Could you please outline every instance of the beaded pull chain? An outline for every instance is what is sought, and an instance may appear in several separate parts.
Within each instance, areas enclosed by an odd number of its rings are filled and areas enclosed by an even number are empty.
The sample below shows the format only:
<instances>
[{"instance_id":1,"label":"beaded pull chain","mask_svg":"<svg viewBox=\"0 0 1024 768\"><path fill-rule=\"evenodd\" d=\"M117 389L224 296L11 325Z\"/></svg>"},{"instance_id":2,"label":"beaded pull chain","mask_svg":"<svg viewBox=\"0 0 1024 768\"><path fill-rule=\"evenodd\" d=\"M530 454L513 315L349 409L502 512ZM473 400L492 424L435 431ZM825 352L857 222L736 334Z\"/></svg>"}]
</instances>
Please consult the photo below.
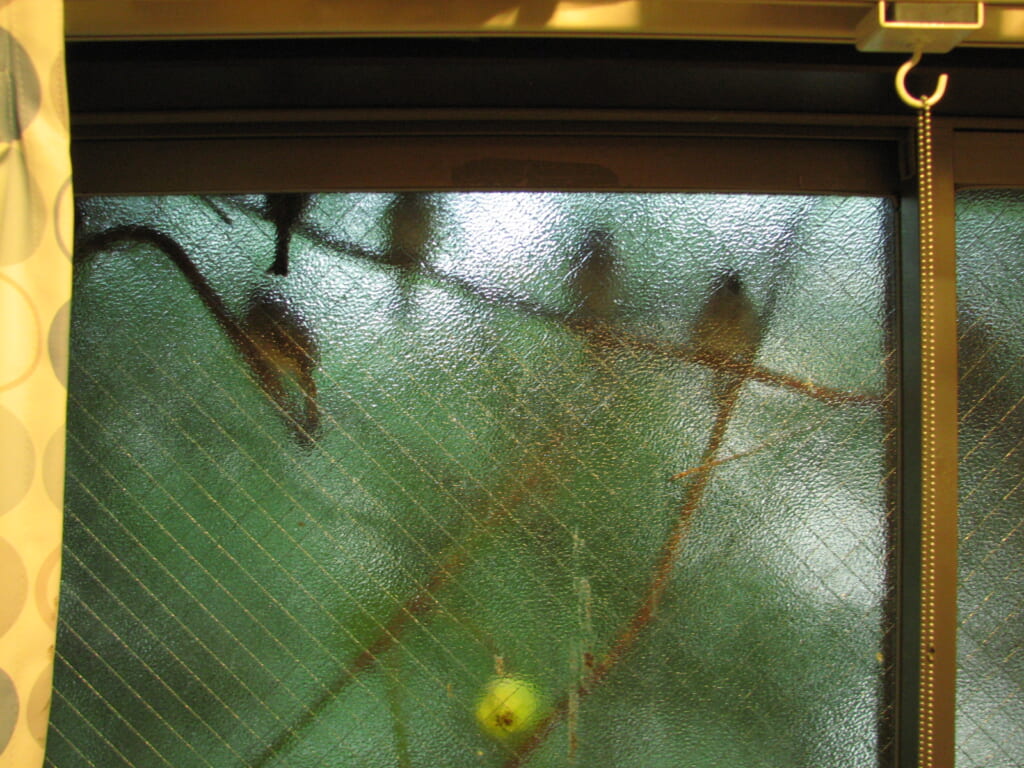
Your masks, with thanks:
<instances>
[{"instance_id":1,"label":"beaded pull chain","mask_svg":"<svg viewBox=\"0 0 1024 768\"><path fill-rule=\"evenodd\" d=\"M911 59L901 66L896 77L896 88L901 100L916 110L921 306L922 486L920 658L919 720L919 765L923 768L935 768L936 638L936 574L937 474L938 470L936 397L938 385L936 373L936 254L934 215L934 167L931 107L944 96L948 81L946 73L940 76L936 90L932 95L915 98L905 89L905 75L920 61L921 51L917 49Z\"/></svg>"}]
</instances>

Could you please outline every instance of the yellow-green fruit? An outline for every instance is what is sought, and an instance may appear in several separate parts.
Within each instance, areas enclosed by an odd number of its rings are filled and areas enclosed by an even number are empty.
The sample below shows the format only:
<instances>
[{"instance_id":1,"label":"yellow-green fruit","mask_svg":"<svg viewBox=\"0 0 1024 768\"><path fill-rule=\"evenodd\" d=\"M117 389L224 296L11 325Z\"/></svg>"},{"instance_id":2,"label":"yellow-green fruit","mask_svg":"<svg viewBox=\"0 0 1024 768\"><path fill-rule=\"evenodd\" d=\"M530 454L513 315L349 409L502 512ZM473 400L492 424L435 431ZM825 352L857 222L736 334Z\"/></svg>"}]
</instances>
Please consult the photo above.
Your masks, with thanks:
<instances>
[{"instance_id":1,"label":"yellow-green fruit","mask_svg":"<svg viewBox=\"0 0 1024 768\"><path fill-rule=\"evenodd\" d=\"M503 676L492 678L485 687L476 709L476 717L482 729L489 735L500 740L505 740L529 730L535 724L539 706L539 700L535 689L530 683L514 677Z\"/></svg>"}]
</instances>

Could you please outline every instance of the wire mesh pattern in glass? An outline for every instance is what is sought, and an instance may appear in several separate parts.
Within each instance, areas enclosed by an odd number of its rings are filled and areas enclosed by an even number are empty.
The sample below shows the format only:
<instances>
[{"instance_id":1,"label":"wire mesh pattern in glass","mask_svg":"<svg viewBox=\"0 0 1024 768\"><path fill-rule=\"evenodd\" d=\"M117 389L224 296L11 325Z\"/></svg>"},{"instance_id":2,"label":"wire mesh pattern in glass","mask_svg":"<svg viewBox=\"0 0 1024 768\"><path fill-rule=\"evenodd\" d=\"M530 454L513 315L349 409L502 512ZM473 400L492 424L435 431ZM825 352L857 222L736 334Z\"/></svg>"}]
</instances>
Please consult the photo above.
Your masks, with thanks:
<instances>
[{"instance_id":1,"label":"wire mesh pattern in glass","mask_svg":"<svg viewBox=\"0 0 1024 768\"><path fill-rule=\"evenodd\" d=\"M894 472L893 202L868 197L593 193L341 194L99 198L79 201L71 357L65 558L48 763L53 766L659 766L863 766L887 763L890 737Z\"/></svg>"},{"instance_id":2,"label":"wire mesh pattern in glass","mask_svg":"<svg viewBox=\"0 0 1024 768\"><path fill-rule=\"evenodd\" d=\"M1024 747L1024 514L1021 491L1024 474L1024 336L1021 324L1024 311L1024 197L1020 190L963 190L957 196L959 383L959 521L958 654L956 756L958 768L1011 768L1021 764Z\"/></svg>"}]
</instances>

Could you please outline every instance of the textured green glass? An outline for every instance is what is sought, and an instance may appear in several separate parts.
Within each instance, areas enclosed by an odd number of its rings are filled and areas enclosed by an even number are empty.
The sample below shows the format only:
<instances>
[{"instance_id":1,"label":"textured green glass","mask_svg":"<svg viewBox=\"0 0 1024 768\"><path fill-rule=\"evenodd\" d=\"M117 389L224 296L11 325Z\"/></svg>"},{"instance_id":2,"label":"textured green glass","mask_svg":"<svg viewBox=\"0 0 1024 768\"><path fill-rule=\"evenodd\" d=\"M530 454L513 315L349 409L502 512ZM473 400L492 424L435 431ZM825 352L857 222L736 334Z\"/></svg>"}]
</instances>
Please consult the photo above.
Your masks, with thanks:
<instances>
[{"instance_id":1,"label":"textured green glass","mask_svg":"<svg viewBox=\"0 0 1024 768\"><path fill-rule=\"evenodd\" d=\"M723 194L377 194L92 199L79 201L70 383L66 541L49 762L52 766L643 766L865 766L888 763L893 632L891 550L894 485L893 204L889 199Z\"/></svg>"},{"instance_id":2,"label":"textured green glass","mask_svg":"<svg viewBox=\"0 0 1024 768\"><path fill-rule=\"evenodd\" d=\"M1024 747L1024 502L1021 492L1024 470L1024 325L1024 192L1005 190L969 190L957 194L957 229L960 416L958 654L956 750L958 768L1011 768L1021 764Z\"/></svg>"}]
</instances>

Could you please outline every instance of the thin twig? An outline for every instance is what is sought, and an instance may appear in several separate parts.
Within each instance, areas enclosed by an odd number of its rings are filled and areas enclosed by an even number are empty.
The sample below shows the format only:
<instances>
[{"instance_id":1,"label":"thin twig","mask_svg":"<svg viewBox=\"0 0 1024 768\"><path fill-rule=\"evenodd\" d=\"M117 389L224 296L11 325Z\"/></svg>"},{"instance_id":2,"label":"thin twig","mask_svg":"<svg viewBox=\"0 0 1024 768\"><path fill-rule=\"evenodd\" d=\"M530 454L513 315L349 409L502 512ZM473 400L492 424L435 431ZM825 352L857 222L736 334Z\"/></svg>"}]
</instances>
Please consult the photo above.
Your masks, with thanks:
<instances>
[{"instance_id":1,"label":"thin twig","mask_svg":"<svg viewBox=\"0 0 1024 768\"><path fill-rule=\"evenodd\" d=\"M503 768L519 768L541 746L565 717L571 701L578 701L591 693L634 646L644 630L651 622L663 597L684 542L690 529L693 515L700 504L711 476L713 468L744 381L743 376L736 376L719 398L715 421L699 469L689 487L675 523L666 539L651 581L638 608L603 658L592 667L589 673L574 691L566 694L556 703L527 740L520 744L505 763Z\"/></svg>"},{"instance_id":2,"label":"thin twig","mask_svg":"<svg viewBox=\"0 0 1024 768\"><path fill-rule=\"evenodd\" d=\"M833 404L861 404L878 405L886 399L877 395L856 393L823 386L752 364L738 362L725 355L721 355L708 351L698 351L690 344L672 343L636 335L617 327L592 321L570 321L565 324L570 331L586 336L595 344L607 347L617 347L640 350L659 356L700 364L720 373L731 373L750 380L794 390L812 398Z\"/></svg>"},{"instance_id":3,"label":"thin twig","mask_svg":"<svg viewBox=\"0 0 1024 768\"><path fill-rule=\"evenodd\" d=\"M808 427L796 430L784 430L776 433L752 448L709 461L676 473L668 478L669 482L677 481L698 473L705 472L711 469L739 459L751 456L767 449L777 444L780 440L793 438L814 431L819 426L815 424Z\"/></svg>"},{"instance_id":4,"label":"thin twig","mask_svg":"<svg viewBox=\"0 0 1024 768\"><path fill-rule=\"evenodd\" d=\"M561 438L557 433L550 442L547 449L540 452L532 463L532 469L505 503L491 509L489 513L477 523L468 537L450 549L448 554L426 582L398 609L376 639L353 660L342 669L315 702L305 708L295 721L280 732L276 739L248 764L252 768L260 768L297 741L303 732L318 719L322 712L363 672L379 662L382 656L399 644L401 636L411 624L417 623L439 605L437 595L467 566L468 556L492 529L510 516L511 511L519 507L545 476L551 476L554 472L549 461L551 451L561 444Z\"/></svg>"}]
</instances>

